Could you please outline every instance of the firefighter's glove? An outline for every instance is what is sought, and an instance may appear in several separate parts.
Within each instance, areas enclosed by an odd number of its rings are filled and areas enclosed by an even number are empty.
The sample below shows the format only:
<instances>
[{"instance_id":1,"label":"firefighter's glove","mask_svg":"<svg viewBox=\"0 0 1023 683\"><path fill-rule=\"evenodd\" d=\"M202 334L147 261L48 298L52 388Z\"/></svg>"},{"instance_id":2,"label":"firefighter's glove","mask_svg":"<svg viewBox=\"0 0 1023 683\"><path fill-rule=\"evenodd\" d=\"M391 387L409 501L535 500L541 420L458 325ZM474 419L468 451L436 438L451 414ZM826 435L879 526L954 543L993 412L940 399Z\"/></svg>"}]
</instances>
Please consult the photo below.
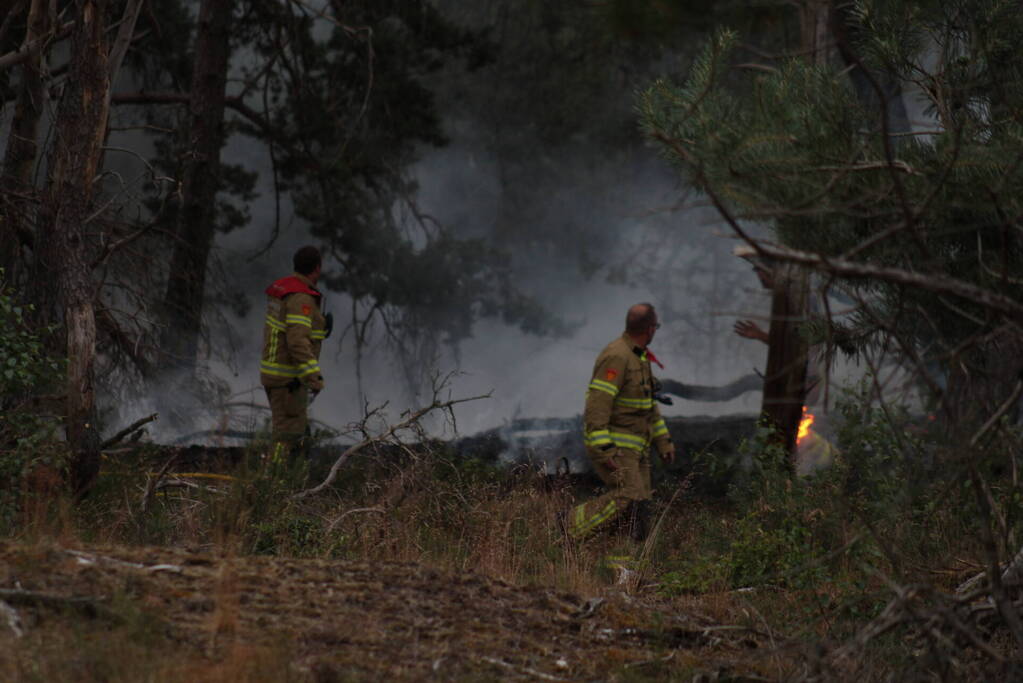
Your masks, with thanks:
<instances>
[{"instance_id":1,"label":"firefighter's glove","mask_svg":"<svg viewBox=\"0 0 1023 683\"><path fill-rule=\"evenodd\" d=\"M660 456L663 462L667 465L672 464L675 460L675 450L673 445L668 447L668 449L660 453Z\"/></svg>"},{"instance_id":2,"label":"firefighter's glove","mask_svg":"<svg viewBox=\"0 0 1023 683\"><path fill-rule=\"evenodd\" d=\"M618 470L619 466L615 459L619 452L617 448L612 445L608 445L601 448L595 458L598 462L612 472Z\"/></svg>"},{"instance_id":3,"label":"firefighter's glove","mask_svg":"<svg viewBox=\"0 0 1023 683\"><path fill-rule=\"evenodd\" d=\"M662 394L662 383L656 377L652 377L652 395L655 400L665 405L673 405L673 401L669 396Z\"/></svg>"},{"instance_id":4,"label":"firefighter's glove","mask_svg":"<svg viewBox=\"0 0 1023 683\"><path fill-rule=\"evenodd\" d=\"M334 318L332 312L328 312L324 315L325 323L325 334L324 339L329 338L332 332L334 324Z\"/></svg>"},{"instance_id":5,"label":"firefighter's glove","mask_svg":"<svg viewBox=\"0 0 1023 683\"><path fill-rule=\"evenodd\" d=\"M309 376L306 382L309 389L313 394L317 394L323 390L324 386L324 380L322 376L318 374Z\"/></svg>"}]
</instances>

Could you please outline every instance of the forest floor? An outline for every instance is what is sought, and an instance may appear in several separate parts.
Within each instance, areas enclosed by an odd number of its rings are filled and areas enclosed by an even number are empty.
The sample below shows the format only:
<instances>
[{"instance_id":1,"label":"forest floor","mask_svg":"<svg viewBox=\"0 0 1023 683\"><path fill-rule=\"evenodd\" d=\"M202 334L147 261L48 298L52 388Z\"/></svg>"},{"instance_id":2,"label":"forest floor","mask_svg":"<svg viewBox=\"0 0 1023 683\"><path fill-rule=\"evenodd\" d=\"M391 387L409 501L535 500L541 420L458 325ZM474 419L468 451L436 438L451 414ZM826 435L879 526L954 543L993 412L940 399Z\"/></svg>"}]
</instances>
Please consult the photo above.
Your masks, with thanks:
<instances>
[{"instance_id":1,"label":"forest floor","mask_svg":"<svg viewBox=\"0 0 1023 683\"><path fill-rule=\"evenodd\" d=\"M411 563L226 556L159 547L95 546L51 541L34 544L0 543L0 668L18 681L108 680L327 681L370 680L622 680L771 681L793 663L752 625L728 625L728 604L702 605L699 600L661 597L652 587L619 585L610 579L599 595L574 595L538 586L514 585L479 574L446 572Z\"/></svg>"}]
</instances>

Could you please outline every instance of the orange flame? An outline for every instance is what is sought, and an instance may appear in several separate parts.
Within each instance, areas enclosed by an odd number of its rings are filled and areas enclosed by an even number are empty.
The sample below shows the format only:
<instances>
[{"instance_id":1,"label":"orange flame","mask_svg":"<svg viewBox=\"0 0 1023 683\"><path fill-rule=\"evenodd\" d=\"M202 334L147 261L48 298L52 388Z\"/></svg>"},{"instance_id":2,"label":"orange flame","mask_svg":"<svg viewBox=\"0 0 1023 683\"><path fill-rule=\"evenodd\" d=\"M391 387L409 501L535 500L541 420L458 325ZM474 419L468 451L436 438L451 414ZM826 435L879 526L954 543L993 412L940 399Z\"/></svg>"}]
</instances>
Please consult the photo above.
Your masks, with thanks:
<instances>
[{"instance_id":1,"label":"orange flame","mask_svg":"<svg viewBox=\"0 0 1023 683\"><path fill-rule=\"evenodd\" d=\"M797 431L797 445L810 433L812 425L815 419L813 414L807 412L806 405L803 408L803 415Z\"/></svg>"}]
</instances>

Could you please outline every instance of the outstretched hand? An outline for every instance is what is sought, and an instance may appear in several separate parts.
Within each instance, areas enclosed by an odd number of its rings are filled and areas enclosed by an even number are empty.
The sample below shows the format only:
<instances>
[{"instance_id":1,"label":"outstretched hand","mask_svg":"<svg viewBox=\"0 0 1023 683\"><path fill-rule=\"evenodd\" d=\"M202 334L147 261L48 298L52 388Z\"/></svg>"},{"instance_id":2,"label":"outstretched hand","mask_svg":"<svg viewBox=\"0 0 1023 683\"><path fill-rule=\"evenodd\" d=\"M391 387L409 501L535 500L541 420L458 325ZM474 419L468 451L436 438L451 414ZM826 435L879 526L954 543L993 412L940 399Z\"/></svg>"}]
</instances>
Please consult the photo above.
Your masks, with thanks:
<instances>
[{"instance_id":1,"label":"outstretched hand","mask_svg":"<svg viewBox=\"0 0 1023 683\"><path fill-rule=\"evenodd\" d=\"M750 320L738 320L734 325L734 332L741 337L758 340L768 344L768 333L761 328L754 322Z\"/></svg>"}]
</instances>

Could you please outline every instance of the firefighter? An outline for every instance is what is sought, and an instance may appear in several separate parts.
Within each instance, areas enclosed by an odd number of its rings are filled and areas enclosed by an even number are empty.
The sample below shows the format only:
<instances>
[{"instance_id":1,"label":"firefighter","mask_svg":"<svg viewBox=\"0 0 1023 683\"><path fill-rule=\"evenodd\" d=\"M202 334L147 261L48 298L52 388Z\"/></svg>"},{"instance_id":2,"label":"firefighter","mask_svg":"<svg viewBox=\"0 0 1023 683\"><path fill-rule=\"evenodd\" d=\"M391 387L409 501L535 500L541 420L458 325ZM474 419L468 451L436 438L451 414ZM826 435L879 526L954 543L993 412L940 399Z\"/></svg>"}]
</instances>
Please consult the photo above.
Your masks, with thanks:
<instances>
[{"instance_id":1,"label":"firefighter","mask_svg":"<svg viewBox=\"0 0 1023 683\"><path fill-rule=\"evenodd\" d=\"M288 454L304 448L308 422L307 409L310 398L324 389L324 380L318 359L322 342L329 334L330 320L321 310L322 295L315 286L321 274L322 260L319 250L312 246L304 246L295 253L293 259L294 273L276 281L267 288L267 312L264 327L264 340L260 368L261 382L266 392L272 415L272 460L281 463Z\"/></svg>"},{"instance_id":2,"label":"firefighter","mask_svg":"<svg viewBox=\"0 0 1023 683\"><path fill-rule=\"evenodd\" d=\"M660 325L654 307L648 303L639 303L628 309L624 334L609 344L598 356L587 391L584 416L584 438L588 455L597 474L608 487L608 493L573 508L562 521L568 534L578 540L614 522L625 521L631 540L644 541L648 531L648 505L652 495L650 447L653 443L665 464L674 461L675 449L654 398L654 380L649 362L659 362L647 348Z\"/></svg>"}]
</instances>

